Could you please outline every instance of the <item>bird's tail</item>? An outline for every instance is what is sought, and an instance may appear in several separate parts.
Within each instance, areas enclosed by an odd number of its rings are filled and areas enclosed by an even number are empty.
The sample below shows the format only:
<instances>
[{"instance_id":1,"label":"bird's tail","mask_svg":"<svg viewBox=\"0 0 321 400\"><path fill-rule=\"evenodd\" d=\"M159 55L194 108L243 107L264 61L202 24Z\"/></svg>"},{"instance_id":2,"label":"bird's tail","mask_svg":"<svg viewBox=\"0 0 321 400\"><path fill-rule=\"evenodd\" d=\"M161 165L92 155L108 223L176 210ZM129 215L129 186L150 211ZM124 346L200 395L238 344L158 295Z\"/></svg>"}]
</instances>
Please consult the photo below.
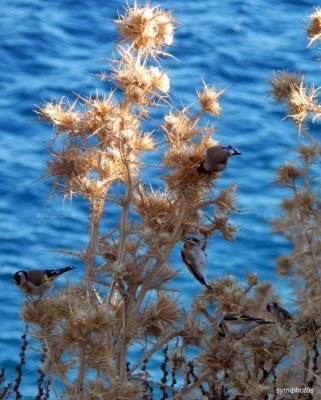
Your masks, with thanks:
<instances>
[{"instance_id":1,"label":"bird's tail","mask_svg":"<svg viewBox=\"0 0 321 400\"><path fill-rule=\"evenodd\" d=\"M258 322L258 323L263 325L264 324L273 324L276 322L272 321L262 320L264 319L256 321Z\"/></svg>"},{"instance_id":2,"label":"bird's tail","mask_svg":"<svg viewBox=\"0 0 321 400\"><path fill-rule=\"evenodd\" d=\"M62 268L58 269L54 269L48 270L45 271L48 278L49 279L53 279L66 272L72 270L76 268L73 266L69 266Z\"/></svg>"},{"instance_id":3,"label":"bird's tail","mask_svg":"<svg viewBox=\"0 0 321 400\"><path fill-rule=\"evenodd\" d=\"M209 284L206 278L204 278L204 284L209 290L213 290L212 286Z\"/></svg>"}]
</instances>

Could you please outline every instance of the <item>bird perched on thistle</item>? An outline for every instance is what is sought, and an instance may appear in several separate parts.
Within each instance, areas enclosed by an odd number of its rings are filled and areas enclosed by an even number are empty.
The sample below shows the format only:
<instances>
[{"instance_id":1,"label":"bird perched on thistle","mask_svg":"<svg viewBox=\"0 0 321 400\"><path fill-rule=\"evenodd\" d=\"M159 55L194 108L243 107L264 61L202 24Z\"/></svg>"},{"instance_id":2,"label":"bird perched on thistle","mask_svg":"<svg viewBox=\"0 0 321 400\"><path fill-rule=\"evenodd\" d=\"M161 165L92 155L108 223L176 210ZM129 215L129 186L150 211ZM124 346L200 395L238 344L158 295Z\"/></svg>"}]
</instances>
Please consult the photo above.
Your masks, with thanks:
<instances>
[{"instance_id":1,"label":"bird perched on thistle","mask_svg":"<svg viewBox=\"0 0 321 400\"><path fill-rule=\"evenodd\" d=\"M271 313L277 322L282 323L288 322L288 321L293 319L292 315L284 308L280 306L277 302L269 302L266 307L267 311Z\"/></svg>"},{"instance_id":2,"label":"bird perched on thistle","mask_svg":"<svg viewBox=\"0 0 321 400\"><path fill-rule=\"evenodd\" d=\"M219 324L219 332L220 336L226 337L226 336L237 339L240 339L253 329L259 326L266 324L271 324L275 322L273 322L251 316L244 314L232 314L226 313L222 320Z\"/></svg>"},{"instance_id":3,"label":"bird perched on thistle","mask_svg":"<svg viewBox=\"0 0 321 400\"><path fill-rule=\"evenodd\" d=\"M62 274L68 271L75 269L75 266L66 266L68 267L57 269L49 269L43 270L37 269L26 271L25 270L17 271L13 276L12 281L23 291L28 295L39 295L40 297L51 288L55 279Z\"/></svg>"},{"instance_id":4,"label":"bird perched on thistle","mask_svg":"<svg viewBox=\"0 0 321 400\"><path fill-rule=\"evenodd\" d=\"M199 239L195 238L187 238L184 242L184 247L181 251L181 255L184 262L189 270L194 276L201 284L206 286L208 289L212 289L206 278L204 274L207 261L205 250L206 245L201 246Z\"/></svg>"},{"instance_id":5,"label":"bird perched on thistle","mask_svg":"<svg viewBox=\"0 0 321 400\"><path fill-rule=\"evenodd\" d=\"M242 153L236 149L231 146L225 146L215 145L217 146L212 146L206 149L204 153L203 159L201 163L198 168L198 172L204 174L223 171L226 167L228 162L229 157L236 155L240 155Z\"/></svg>"}]
</instances>

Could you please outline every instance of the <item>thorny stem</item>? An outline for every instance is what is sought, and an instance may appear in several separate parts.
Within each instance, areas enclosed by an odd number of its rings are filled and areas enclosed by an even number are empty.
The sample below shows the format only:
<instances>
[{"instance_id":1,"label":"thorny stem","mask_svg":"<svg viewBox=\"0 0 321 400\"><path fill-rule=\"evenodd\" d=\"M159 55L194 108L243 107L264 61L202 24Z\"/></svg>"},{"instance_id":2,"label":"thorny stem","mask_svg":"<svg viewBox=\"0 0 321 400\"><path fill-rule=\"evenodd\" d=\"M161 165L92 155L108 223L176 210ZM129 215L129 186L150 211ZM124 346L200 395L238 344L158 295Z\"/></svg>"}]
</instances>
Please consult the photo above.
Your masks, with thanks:
<instances>
[{"instance_id":1,"label":"thorny stem","mask_svg":"<svg viewBox=\"0 0 321 400\"><path fill-rule=\"evenodd\" d=\"M167 343L172 339L175 337L180 336L182 332L180 331L174 331L176 332L172 332L156 343L152 348L145 352L129 371L128 374L129 376L143 363L145 359L147 359L161 347Z\"/></svg>"},{"instance_id":2,"label":"thorny stem","mask_svg":"<svg viewBox=\"0 0 321 400\"><path fill-rule=\"evenodd\" d=\"M157 261L147 276L146 276L139 293L137 300L132 296L129 303L128 308L131 319L128 323L131 324L137 319L137 315L140 306L146 294L149 289L152 282L154 276L154 272L162 266L178 237L181 231L186 212L186 202L182 208L178 216L176 226L171 239L167 245L161 256ZM147 265L149 259L152 257L149 255L145 261L145 265Z\"/></svg>"},{"instance_id":3,"label":"thorny stem","mask_svg":"<svg viewBox=\"0 0 321 400\"><path fill-rule=\"evenodd\" d=\"M59 400L60 398L58 392L58 391L55 384L53 378L52 380L51 374L52 373L48 372L48 380L46 386L46 394L49 390L49 386L51 387L54 393L56 400Z\"/></svg>"},{"instance_id":4,"label":"thorny stem","mask_svg":"<svg viewBox=\"0 0 321 400\"><path fill-rule=\"evenodd\" d=\"M51 387L52 387L54 392L57 399L59 399L58 391L55 385L54 381L52 377L52 370L51 365L53 364L54 366L54 362L51 353L51 349L49 343L49 341L45 338L44 337L44 342L46 346L47 352L47 357L49 357L48 368L48 376L50 381ZM54 369L57 374L60 378L64 384L67 389L73 385L69 382L67 380L64 376L59 370L59 368L55 367Z\"/></svg>"},{"instance_id":5,"label":"thorny stem","mask_svg":"<svg viewBox=\"0 0 321 400\"><path fill-rule=\"evenodd\" d=\"M174 353L173 359L172 362L172 366L171 370L172 380L171 386L173 389L177 382L176 377L176 373L178 365L177 360L177 353Z\"/></svg>"},{"instance_id":6,"label":"thorny stem","mask_svg":"<svg viewBox=\"0 0 321 400\"><path fill-rule=\"evenodd\" d=\"M120 334L119 347L119 371L120 381L123 382L127 380L126 365L126 357L128 348L126 322L130 325L131 321L128 321L126 316L132 315L132 321L135 321L140 305L144 298L149 288L153 278L153 273L156 269L161 267L166 259L174 243L181 231L186 212L186 202L178 216L176 227L172 235L172 241L167 246L162 256L153 267L143 284L137 299L134 305L133 302L133 295L128 305L124 300L123 326ZM128 211L124 206L123 213L126 215L126 219L122 219L125 225L127 223L127 219L129 208L129 203L130 197L127 196L128 206ZM127 194L130 196L132 192L131 180L127 186ZM126 231L126 225L121 226L121 230ZM133 304L135 308L133 313L131 309ZM123 252L118 254L123 258ZM145 355L143 359L150 357Z\"/></svg>"},{"instance_id":7,"label":"thorny stem","mask_svg":"<svg viewBox=\"0 0 321 400\"><path fill-rule=\"evenodd\" d=\"M38 378L37 382L38 392L37 397L36 395L35 400L41 400L42 396L46 395L45 394L44 380L46 376L43 367L46 357L46 348L43 344L40 359L40 363L38 371Z\"/></svg>"},{"instance_id":8,"label":"thorny stem","mask_svg":"<svg viewBox=\"0 0 321 400\"><path fill-rule=\"evenodd\" d=\"M124 198L122 202L122 211L120 221L120 236L118 245L117 258L115 263L115 267L119 268L122 264L125 252L125 243L127 231L128 215L129 215L130 205L133 189L132 178L129 166L124 155L124 149L122 144L122 152L121 152L127 177L126 193ZM113 280L108 294L107 303L110 304L113 294L115 287L115 280L113 276Z\"/></svg>"},{"instance_id":9,"label":"thorny stem","mask_svg":"<svg viewBox=\"0 0 321 400\"><path fill-rule=\"evenodd\" d=\"M97 246L99 238L99 223L104 206L105 201L101 199L92 199L90 205L91 205L89 225L89 235L90 239L88 245L85 256L85 278L87 285L87 298L89 299L90 290L92 285L91 279L93 274Z\"/></svg>"},{"instance_id":10,"label":"thorny stem","mask_svg":"<svg viewBox=\"0 0 321 400\"><path fill-rule=\"evenodd\" d=\"M309 369L310 357L310 352L309 345L307 345L306 352L306 354L304 364L304 372L303 381L306 385L307 381Z\"/></svg>"},{"instance_id":11,"label":"thorny stem","mask_svg":"<svg viewBox=\"0 0 321 400\"><path fill-rule=\"evenodd\" d=\"M178 216L176 223L175 230L173 231L171 239L162 253L161 257L157 261L148 275L145 279L136 301L134 312L132 314L134 321L136 318L136 316L139 309L140 305L144 298L147 291L148 291L153 279L154 275L154 271L158 270L164 263L177 240L180 234L184 224L184 221L187 209L187 203L184 203Z\"/></svg>"},{"instance_id":12,"label":"thorny stem","mask_svg":"<svg viewBox=\"0 0 321 400\"><path fill-rule=\"evenodd\" d=\"M147 370L148 364L149 359L145 359L142 366L141 371L143 372L144 376L143 383L144 391L143 400L150 400L152 397L152 392L153 390L150 385L148 381L148 374Z\"/></svg>"},{"instance_id":13,"label":"thorny stem","mask_svg":"<svg viewBox=\"0 0 321 400\"><path fill-rule=\"evenodd\" d=\"M2 396L1 398L4 400L8 399L8 397L10 394L12 387L12 383L8 383L5 387L5 369L1 367L0 372L0 387L3 385L4 387L2 388L0 388L0 396Z\"/></svg>"},{"instance_id":14,"label":"thorny stem","mask_svg":"<svg viewBox=\"0 0 321 400\"><path fill-rule=\"evenodd\" d=\"M120 237L118 247L117 257L115 265L116 269L122 269L123 260L125 255L128 218L130 208L131 200L133 189L133 185L131 172L126 157L124 145L122 145L121 150L122 155L127 177L126 193L123 202L123 208L121 216L120 227ZM127 378L126 366L128 346L127 331L127 303L124 299L123 304L123 325L120 333L119 344L119 372L120 382L122 383L126 382ZM113 293L115 284L113 280L108 296L108 305L111 300Z\"/></svg>"},{"instance_id":15,"label":"thorny stem","mask_svg":"<svg viewBox=\"0 0 321 400\"><path fill-rule=\"evenodd\" d=\"M312 347L314 354L312 360L312 365L313 377L307 383L309 387L313 387L314 384L317 376L318 376L318 358L320 354L318 348L318 338L317 334L315 330L315 323L313 319L312 321L313 339L313 343Z\"/></svg>"},{"instance_id":16,"label":"thorny stem","mask_svg":"<svg viewBox=\"0 0 321 400\"><path fill-rule=\"evenodd\" d=\"M172 400L178 400L186 398L184 396L199 386L203 382L208 378L208 372L205 373L199 377L198 376L198 380L193 383L192 385L185 388L178 393L172 397Z\"/></svg>"},{"instance_id":17,"label":"thorny stem","mask_svg":"<svg viewBox=\"0 0 321 400\"><path fill-rule=\"evenodd\" d=\"M127 319L126 314L126 306L124 301L123 304L124 308L123 313L123 325L120 334L119 346L120 346L119 366L119 370L120 382L124 383L127 379L127 367L126 369L127 361L127 353L128 349L127 336L126 323Z\"/></svg>"},{"instance_id":18,"label":"thorny stem","mask_svg":"<svg viewBox=\"0 0 321 400\"><path fill-rule=\"evenodd\" d=\"M283 358L286 354L287 353L283 353L273 364L270 369L266 372L266 378L267 378L272 374L274 378L275 376L275 370L276 368L279 364Z\"/></svg>"},{"instance_id":19,"label":"thorny stem","mask_svg":"<svg viewBox=\"0 0 321 400\"><path fill-rule=\"evenodd\" d=\"M191 360L188 364L189 369L188 374L188 376L192 376L193 380L194 378L194 383L198 382L198 376L195 374L193 362ZM201 385L200 383L199 388L203 396L205 396L209 394L204 388L202 384Z\"/></svg>"},{"instance_id":20,"label":"thorny stem","mask_svg":"<svg viewBox=\"0 0 321 400\"><path fill-rule=\"evenodd\" d=\"M167 378L168 374L167 367L167 362L169 361L168 354L168 346L167 344L163 350L164 359L163 357L163 361L164 360L161 364L160 368L163 372L163 376L161 380L162 384L165 385L167 384ZM165 399L169 396L168 395L164 386L161 386L162 395L161 400L167 400Z\"/></svg>"},{"instance_id":21,"label":"thorny stem","mask_svg":"<svg viewBox=\"0 0 321 400\"><path fill-rule=\"evenodd\" d=\"M79 353L79 362L78 373L76 382L78 394L80 399L82 399L83 393L84 382L86 369L85 362L86 351L85 350L85 343L84 343L80 346Z\"/></svg>"},{"instance_id":22,"label":"thorny stem","mask_svg":"<svg viewBox=\"0 0 321 400\"><path fill-rule=\"evenodd\" d=\"M51 384L49 380L47 380L47 381L44 388L45 391L43 400L50 400L50 386Z\"/></svg>"},{"instance_id":23,"label":"thorny stem","mask_svg":"<svg viewBox=\"0 0 321 400\"><path fill-rule=\"evenodd\" d=\"M321 283L321 280L318 268L318 265L314 250L313 250L311 242L311 239L307 231L304 221L299 202L297 188L295 182L293 182L293 189L295 196L297 210L299 218L299 222L300 222L305 239L311 255L313 267L316 275L317 280Z\"/></svg>"},{"instance_id":24,"label":"thorny stem","mask_svg":"<svg viewBox=\"0 0 321 400\"><path fill-rule=\"evenodd\" d=\"M160 388L162 387L169 391L173 392L174 394L175 390L172 386L166 385L160 382L149 379L149 381L148 381L150 385L154 385L160 387Z\"/></svg>"},{"instance_id":25,"label":"thorny stem","mask_svg":"<svg viewBox=\"0 0 321 400\"><path fill-rule=\"evenodd\" d=\"M22 396L19 389L20 389L20 385L22 380L22 370L23 366L25 363L25 359L26 351L28 344L27 336L28 334L28 324L25 325L25 330L22 336L21 335L22 341L21 350L19 356L20 356L20 360L19 364L16 365L17 376L15 380L15 384L13 388L13 393L14 391L15 395L16 400L21 399L22 399Z\"/></svg>"}]
</instances>

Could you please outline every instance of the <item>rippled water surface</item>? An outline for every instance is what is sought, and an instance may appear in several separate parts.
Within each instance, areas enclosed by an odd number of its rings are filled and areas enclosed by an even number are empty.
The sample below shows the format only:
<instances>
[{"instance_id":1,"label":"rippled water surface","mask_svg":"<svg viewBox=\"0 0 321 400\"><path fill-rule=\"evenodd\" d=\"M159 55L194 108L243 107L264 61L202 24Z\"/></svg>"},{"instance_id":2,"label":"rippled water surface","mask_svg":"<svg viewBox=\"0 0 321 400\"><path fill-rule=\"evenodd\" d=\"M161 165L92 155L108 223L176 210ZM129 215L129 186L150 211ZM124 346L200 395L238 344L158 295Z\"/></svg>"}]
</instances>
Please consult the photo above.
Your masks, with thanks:
<instances>
[{"instance_id":1,"label":"rippled water surface","mask_svg":"<svg viewBox=\"0 0 321 400\"><path fill-rule=\"evenodd\" d=\"M35 121L34 109L44 101L67 96L74 98L73 92L89 95L97 87L101 92L107 88L94 74L106 69L105 59L110 56L116 34L112 20L122 5L121 1L80 0L76 1L2 0L0 16L1 31L0 66L0 157L1 163L0 196L0 253L1 259L0 280L1 319L0 342L0 365L7 368L9 378L14 377L23 325L18 315L24 297L11 283L11 276L17 269L61 266L75 261L64 255L57 255L48 251L61 248L78 249L86 244L86 205L76 200L62 208L61 198L49 199L50 181L36 179L44 174L48 157L47 149L52 133L51 127ZM268 222L278 211L277 207L283 192L272 183L275 169L297 143L297 134L290 121L280 121L284 114L268 95L269 88L267 82L274 69L302 70L308 81L316 81L320 74L320 65L315 59L319 54L317 49L307 48L307 41L304 35L305 17L313 10L313 1L219 0L167 0L160 3L166 8L172 9L178 21L178 28L172 52L179 61L171 59L165 62L172 82L172 96L175 102L186 105L195 101L195 88L201 88L201 76L209 83L228 89L222 98L223 115L217 122L217 137L222 143L231 144L242 150L242 156L231 161L220 182L221 187L237 181L238 187L238 205L243 211L232 219L241 227L234 243L227 242L217 233L209 243L208 252L209 263L208 274L210 278L230 273L243 280L245 271L257 271L262 279L274 282L277 290L291 309L289 284L277 276L274 270L274 258L287 249L287 242L272 233ZM181 301L188 303L192 289L196 293L201 288L183 268L173 284L181 290ZM27 361L23 389L24 395L33 395L34 370L37 366L38 354L30 354ZM103 220L102 229L112 226L117 222L117 212L109 212ZM172 256L174 266L180 269L179 248ZM155 176L147 173L146 182L157 183Z\"/></svg>"}]
</instances>

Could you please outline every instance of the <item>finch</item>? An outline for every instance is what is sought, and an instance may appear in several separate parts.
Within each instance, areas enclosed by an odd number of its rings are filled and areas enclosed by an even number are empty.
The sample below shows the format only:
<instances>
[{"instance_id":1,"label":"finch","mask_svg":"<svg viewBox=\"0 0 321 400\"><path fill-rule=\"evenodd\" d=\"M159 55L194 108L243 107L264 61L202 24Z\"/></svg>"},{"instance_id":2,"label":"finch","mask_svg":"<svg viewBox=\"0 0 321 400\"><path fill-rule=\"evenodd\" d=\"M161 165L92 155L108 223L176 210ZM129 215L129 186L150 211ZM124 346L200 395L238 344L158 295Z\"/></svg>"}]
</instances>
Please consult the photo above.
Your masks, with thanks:
<instances>
[{"instance_id":1,"label":"finch","mask_svg":"<svg viewBox=\"0 0 321 400\"><path fill-rule=\"evenodd\" d=\"M203 159L201 163L198 168L198 172L206 174L207 173L218 172L222 171L227 167L228 159L232 156L241 154L241 152L231 146L222 146L218 145L216 146L211 146L205 150Z\"/></svg>"},{"instance_id":2,"label":"finch","mask_svg":"<svg viewBox=\"0 0 321 400\"><path fill-rule=\"evenodd\" d=\"M200 240L196 238L187 238L184 242L184 247L181 251L181 255L184 262L190 271L194 276L201 284L206 286L208 289L212 289L206 278L204 274L205 272L205 268L207 263L207 259L205 251L205 246L200 246Z\"/></svg>"},{"instance_id":3,"label":"finch","mask_svg":"<svg viewBox=\"0 0 321 400\"><path fill-rule=\"evenodd\" d=\"M37 269L25 271L26 270L17 271L13 276L12 281L23 291L28 295L37 295L41 296L51 288L55 279L62 274L68 271L75 269L75 266L66 266L68 267L57 269L47 269L45 270Z\"/></svg>"}]
</instances>

